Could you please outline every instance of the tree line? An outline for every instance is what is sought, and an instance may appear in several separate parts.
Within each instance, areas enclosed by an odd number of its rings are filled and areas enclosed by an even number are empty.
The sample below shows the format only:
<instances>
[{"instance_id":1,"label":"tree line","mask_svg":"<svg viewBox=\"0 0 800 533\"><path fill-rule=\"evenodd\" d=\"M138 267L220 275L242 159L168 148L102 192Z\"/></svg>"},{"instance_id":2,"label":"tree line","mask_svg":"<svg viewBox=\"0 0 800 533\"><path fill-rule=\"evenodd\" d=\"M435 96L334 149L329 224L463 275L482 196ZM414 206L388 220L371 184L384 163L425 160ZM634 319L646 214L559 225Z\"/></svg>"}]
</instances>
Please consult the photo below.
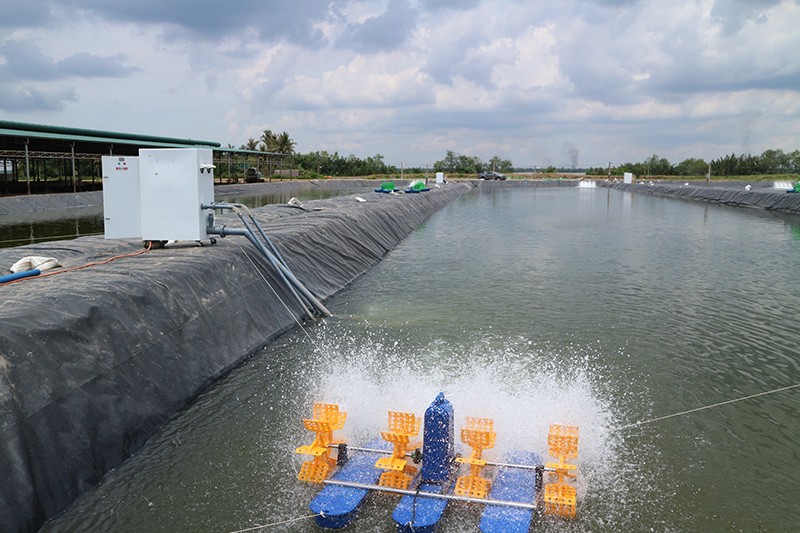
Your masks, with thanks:
<instances>
[{"instance_id":1,"label":"tree line","mask_svg":"<svg viewBox=\"0 0 800 533\"><path fill-rule=\"evenodd\" d=\"M737 176L795 174L800 173L800 149L787 153L780 149L770 149L765 151L760 155L744 154L736 155L735 153L706 162L702 159L690 158L676 164L670 163L667 159L654 154L642 162L633 163L629 162L609 169L600 167L587 169L587 174L594 175L606 175L609 171L616 175L628 172L638 176L705 176L710 171L712 176Z\"/></svg>"},{"instance_id":2,"label":"tree line","mask_svg":"<svg viewBox=\"0 0 800 533\"><path fill-rule=\"evenodd\" d=\"M279 134L274 133L271 129L266 129L258 140L250 137L247 142L241 145L238 149L245 150L268 152L290 155L294 153L294 148L296 144L285 130Z\"/></svg>"},{"instance_id":3,"label":"tree line","mask_svg":"<svg viewBox=\"0 0 800 533\"><path fill-rule=\"evenodd\" d=\"M292 166L301 169L306 176L361 176L400 173L401 169L385 163L381 154L367 157L362 159L352 154L345 156L337 152L319 151L304 153L295 153L294 149L296 145L287 132L276 133L267 128L259 139L251 138L238 148L242 150L261 151L288 155ZM465 155L451 151L447 151L444 159L434 162L433 171L460 174L478 174L487 170L494 170L500 172L513 172L512 161L495 156L486 161L474 156ZM429 170L418 167L407 167L402 170L411 174L420 174Z\"/></svg>"},{"instance_id":4,"label":"tree line","mask_svg":"<svg viewBox=\"0 0 800 533\"><path fill-rule=\"evenodd\" d=\"M760 155L742 154L731 154L708 162L702 159L690 158L675 164L654 154L642 162L627 162L619 166L590 168L585 171L590 175L605 175L610 172L617 176L628 171L638 176L705 176L710 170L713 176L732 176L800 174L800 149L787 153L780 149L768 149ZM384 155L378 154L361 159L353 154L345 156L336 152L316 151L303 154L294 152L296 144L287 132L276 133L267 128L259 139L250 138L239 149L278 153L290 156L290 164L308 176L361 176L400 173L400 168L384 163ZM454 174L477 174L490 170L505 173L514 172L513 162L495 155L485 162L481 158L448 150L444 158L433 163L433 171ZM420 174L429 170L418 167L407 167L402 170L411 174ZM556 168L550 167L543 172L555 172Z\"/></svg>"},{"instance_id":5,"label":"tree line","mask_svg":"<svg viewBox=\"0 0 800 533\"><path fill-rule=\"evenodd\" d=\"M459 174L478 174L482 172L492 170L503 173L506 172L513 172L514 169L513 164L510 160L501 158L495 155L487 161L483 161L479 157L466 155L458 153L448 150L444 159L434 162L434 171L439 172L447 172Z\"/></svg>"}]
</instances>

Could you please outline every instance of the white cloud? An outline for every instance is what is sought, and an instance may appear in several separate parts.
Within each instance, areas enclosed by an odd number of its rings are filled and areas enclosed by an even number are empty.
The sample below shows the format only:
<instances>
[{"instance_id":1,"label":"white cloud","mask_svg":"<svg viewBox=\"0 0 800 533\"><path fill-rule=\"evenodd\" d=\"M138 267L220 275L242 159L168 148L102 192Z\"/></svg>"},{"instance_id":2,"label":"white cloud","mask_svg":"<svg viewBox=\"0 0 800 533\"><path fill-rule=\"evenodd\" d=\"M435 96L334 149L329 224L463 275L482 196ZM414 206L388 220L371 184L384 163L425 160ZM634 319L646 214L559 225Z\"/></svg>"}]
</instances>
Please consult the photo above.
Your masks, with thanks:
<instances>
[{"instance_id":1,"label":"white cloud","mask_svg":"<svg viewBox=\"0 0 800 533\"><path fill-rule=\"evenodd\" d=\"M800 3L794 0L723 0L622 2L565 0L557 3L476 0L468 2L332 0L263 2L248 0L180 17L180 2L174 6L121 0L112 5L100 0L67 0L57 5L46 2L33 11L26 0L10 0L19 4L17 22L0 40L0 69L9 74L0 79L0 117L16 120L209 139L238 145L267 128L291 133L301 151L323 149L366 156L381 152L389 163L424 164L442 158L447 148L486 158L496 154L514 161L564 164L564 145L574 146L584 164L641 159L654 153L677 160L689 157L717 157L746 147L757 152L768 148L797 149L800 132ZM72 13L69 26L62 23L66 12Z\"/></svg>"}]
</instances>

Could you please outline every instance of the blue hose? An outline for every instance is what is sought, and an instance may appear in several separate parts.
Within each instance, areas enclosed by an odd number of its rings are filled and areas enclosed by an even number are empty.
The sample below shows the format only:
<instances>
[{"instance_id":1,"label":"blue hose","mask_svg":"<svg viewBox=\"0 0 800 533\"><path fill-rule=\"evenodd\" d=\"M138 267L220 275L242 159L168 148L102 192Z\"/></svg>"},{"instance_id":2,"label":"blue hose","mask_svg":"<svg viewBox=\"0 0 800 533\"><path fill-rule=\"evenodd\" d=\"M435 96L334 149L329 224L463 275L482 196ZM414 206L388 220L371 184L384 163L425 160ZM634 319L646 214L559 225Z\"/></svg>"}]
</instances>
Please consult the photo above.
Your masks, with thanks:
<instances>
[{"instance_id":1,"label":"blue hose","mask_svg":"<svg viewBox=\"0 0 800 533\"><path fill-rule=\"evenodd\" d=\"M1 284L28 277L35 276L39 275L42 272L38 269L31 270L0 276L0 284Z\"/></svg>"}]
</instances>

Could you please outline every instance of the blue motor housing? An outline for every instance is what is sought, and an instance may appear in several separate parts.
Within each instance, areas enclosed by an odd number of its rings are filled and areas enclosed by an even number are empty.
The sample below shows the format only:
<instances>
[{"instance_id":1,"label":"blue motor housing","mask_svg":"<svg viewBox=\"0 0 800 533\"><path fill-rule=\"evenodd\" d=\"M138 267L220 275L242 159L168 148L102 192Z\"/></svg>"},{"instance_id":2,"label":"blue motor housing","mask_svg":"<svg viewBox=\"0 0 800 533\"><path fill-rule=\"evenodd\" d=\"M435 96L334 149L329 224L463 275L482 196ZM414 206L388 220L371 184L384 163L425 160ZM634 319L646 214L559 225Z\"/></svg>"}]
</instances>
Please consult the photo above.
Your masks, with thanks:
<instances>
[{"instance_id":1,"label":"blue motor housing","mask_svg":"<svg viewBox=\"0 0 800 533\"><path fill-rule=\"evenodd\" d=\"M444 393L440 392L425 413L424 420L423 455L423 465L421 471L421 477L424 483L446 483L450 477L452 460L454 456L454 414L452 404L444 397Z\"/></svg>"}]
</instances>

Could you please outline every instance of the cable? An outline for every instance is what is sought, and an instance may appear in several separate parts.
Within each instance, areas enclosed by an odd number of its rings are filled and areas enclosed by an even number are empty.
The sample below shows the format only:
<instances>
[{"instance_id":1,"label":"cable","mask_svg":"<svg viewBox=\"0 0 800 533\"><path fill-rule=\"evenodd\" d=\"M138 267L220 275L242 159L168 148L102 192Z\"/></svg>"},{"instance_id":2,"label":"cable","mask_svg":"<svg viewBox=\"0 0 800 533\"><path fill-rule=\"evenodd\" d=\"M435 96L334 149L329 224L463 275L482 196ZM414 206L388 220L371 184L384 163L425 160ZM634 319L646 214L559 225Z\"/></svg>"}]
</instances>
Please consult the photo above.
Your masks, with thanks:
<instances>
[{"instance_id":1,"label":"cable","mask_svg":"<svg viewBox=\"0 0 800 533\"><path fill-rule=\"evenodd\" d=\"M241 533L283 525L294 522L302 520L306 520L310 518L314 518L318 516L324 516L323 513L316 513L316 514L299 517L295 518L272 523L252 527L229 532L232 533Z\"/></svg>"},{"instance_id":2,"label":"cable","mask_svg":"<svg viewBox=\"0 0 800 533\"><path fill-rule=\"evenodd\" d=\"M138 256L150 251L153 243L149 240L146 248L140 251L134 253L118 255L102 261L94 262L74 267L52 271L35 276L29 277L7 282L3 284L5 286L24 281L43 278L51 276L95 266L103 265L118 259Z\"/></svg>"},{"instance_id":3,"label":"cable","mask_svg":"<svg viewBox=\"0 0 800 533\"><path fill-rule=\"evenodd\" d=\"M239 243L234 243L240 248L256 271L278 300L284 307L318 352L322 352L320 348L313 339L300 321L295 315L266 278L263 273L258 267L244 248Z\"/></svg>"},{"instance_id":4,"label":"cable","mask_svg":"<svg viewBox=\"0 0 800 533\"><path fill-rule=\"evenodd\" d=\"M800 383L780 388L743 397L700 407L663 416L658 417L611 429L611 431L619 431L666 419L716 407L741 401L775 393L795 388L800 387Z\"/></svg>"}]
</instances>

